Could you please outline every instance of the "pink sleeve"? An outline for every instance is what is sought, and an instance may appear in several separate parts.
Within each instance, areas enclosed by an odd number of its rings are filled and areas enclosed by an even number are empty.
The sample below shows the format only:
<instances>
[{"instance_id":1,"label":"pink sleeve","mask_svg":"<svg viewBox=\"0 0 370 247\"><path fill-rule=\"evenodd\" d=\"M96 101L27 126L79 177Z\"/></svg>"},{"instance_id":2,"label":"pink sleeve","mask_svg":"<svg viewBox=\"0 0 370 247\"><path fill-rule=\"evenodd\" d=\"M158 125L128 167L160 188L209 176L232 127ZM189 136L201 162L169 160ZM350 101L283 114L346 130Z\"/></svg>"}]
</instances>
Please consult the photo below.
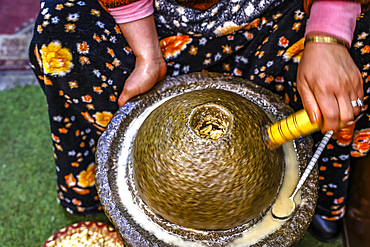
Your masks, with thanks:
<instances>
[{"instance_id":1,"label":"pink sleeve","mask_svg":"<svg viewBox=\"0 0 370 247\"><path fill-rule=\"evenodd\" d=\"M315 1L312 6L311 11L310 17L307 23L305 36L311 33L315 32L324 33L335 37L345 41L350 44L352 43L353 35L356 25L356 21L357 17L361 14L361 4L353 2L345 1Z\"/></svg>"},{"instance_id":2,"label":"pink sleeve","mask_svg":"<svg viewBox=\"0 0 370 247\"><path fill-rule=\"evenodd\" d=\"M108 8L108 9L110 13L118 24L130 22L134 21L150 16L154 11L153 4L153 0L141 0L116 8Z\"/></svg>"}]
</instances>

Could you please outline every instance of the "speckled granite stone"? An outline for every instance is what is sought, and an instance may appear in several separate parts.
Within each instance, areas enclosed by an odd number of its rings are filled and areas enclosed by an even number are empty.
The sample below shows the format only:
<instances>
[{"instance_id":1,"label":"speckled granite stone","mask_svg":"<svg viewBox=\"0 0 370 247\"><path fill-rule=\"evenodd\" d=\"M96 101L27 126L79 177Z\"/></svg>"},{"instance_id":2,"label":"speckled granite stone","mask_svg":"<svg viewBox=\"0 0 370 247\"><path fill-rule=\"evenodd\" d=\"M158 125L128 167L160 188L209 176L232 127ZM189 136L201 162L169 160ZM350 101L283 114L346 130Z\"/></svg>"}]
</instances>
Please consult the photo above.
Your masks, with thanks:
<instances>
[{"instance_id":1,"label":"speckled granite stone","mask_svg":"<svg viewBox=\"0 0 370 247\"><path fill-rule=\"evenodd\" d=\"M129 246L175 246L161 240L147 230L143 229L127 211L118 192L117 179L117 166L123 141L126 135L125 131L133 120L154 103L164 98L188 91L208 88L221 89L234 92L249 100L279 120L289 115L293 112L290 107L269 91L243 79L212 73L194 73L175 77L167 78L159 83L150 91L134 98L116 113L108 127L99 140L96 158L96 183L103 208L121 236ZM301 195L302 201L297 207L292 217L283 223L279 230L271 233L252 246L256 247L263 246L277 247L282 246L290 246L298 241L306 230L312 218L317 199L318 171L316 167L312 172L303 186ZM131 188L134 201L139 205L141 210L161 229L186 241L191 241L200 246L227 246L234 240L240 237L243 232L253 227L261 218L264 212L254 219L240 226L224 230L197 231L179 226L165 220L152 212L140 199L134 188ZM300 174L303 172L311 157L312 141L310 137L297 138L294 143L298 156ZM128 174L132 181L132 175Z\"/></svg>"}]
</instances>

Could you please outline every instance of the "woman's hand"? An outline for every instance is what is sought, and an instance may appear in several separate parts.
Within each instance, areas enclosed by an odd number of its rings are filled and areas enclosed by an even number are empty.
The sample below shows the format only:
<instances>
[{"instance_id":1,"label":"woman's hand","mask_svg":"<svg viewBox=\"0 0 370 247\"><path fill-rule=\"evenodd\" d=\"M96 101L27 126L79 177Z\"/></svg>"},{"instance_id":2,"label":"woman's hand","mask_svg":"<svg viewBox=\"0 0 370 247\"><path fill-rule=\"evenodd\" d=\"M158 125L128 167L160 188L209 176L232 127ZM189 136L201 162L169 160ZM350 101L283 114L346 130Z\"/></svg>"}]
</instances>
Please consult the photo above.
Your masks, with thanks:
<instances>
[{"instance_id":1,"label":"woman's hand","mask_svg":"<svg viewBox=\"0 0 370 247\"><path fill-rule=\"evenodd\" d=\"M364 95L363 90L363 82L360 72L351 57L347 49L344 45L308 42L305 47L304 53L298 68L297 81L297 87L302 99L303 105L309 115L311 122L321 123L321 130L323 133L329 130L336 131L346 126L360 111L359 107L353 107L351 101L355 101L359 98L362 99Z\"/></svg>"},{"instance_id":2,"label":"woman's hand","mask_svg":"<svg viewBox=\"0 0 370 247\"><path fill-rule=\"evenodd\" d=\"M153 14L151 16L131 22L120 24L121 30L129 45L136 57L135 68L126 81L122 92L119 97L118 101L119 107L122 107L127 101L133 97L146 92L152 88L155 84L157 82L165 78L167 66L163 58L153 17Z\"/></svg>"},{"instance_id":3,"label":"woman's hand","mask_svg":"<svg viewBox=\"0 0 370 247\"><path fill-rule=\"evenodd\" d=\"M157 82L165 78L167 67L163 57L161 57L156 59L146 60L144 58L136 57L135 69L133 71L126 81L122 92L119 97L118 102L119 107L121 107L129 100L133 97L146 92L152 88L155 84Z\"/></svg>"}]
</instances>

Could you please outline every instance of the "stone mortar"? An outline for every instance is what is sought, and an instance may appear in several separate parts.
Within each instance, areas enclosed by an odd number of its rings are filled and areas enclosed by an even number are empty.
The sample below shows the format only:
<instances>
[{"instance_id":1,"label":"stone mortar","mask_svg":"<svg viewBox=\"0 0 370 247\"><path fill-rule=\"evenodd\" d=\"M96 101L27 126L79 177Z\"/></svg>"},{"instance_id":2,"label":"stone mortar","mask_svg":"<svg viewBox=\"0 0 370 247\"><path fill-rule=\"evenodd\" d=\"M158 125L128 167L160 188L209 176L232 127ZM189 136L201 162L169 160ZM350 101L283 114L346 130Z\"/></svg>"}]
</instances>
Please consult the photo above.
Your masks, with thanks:
<instances>
[{"instance_id":1,"label":"stone mortar","mask_svg":"<svg viewBox=\"0 0 370 247\"><path fill-rule=\"evenodd\" d=\"M255 104L279 120L293 113L292 109L276 95L265 89L244 79L213 73L194 73L175 77L170 77L160 82L150 91L131 100L123 107L118 110L98 142L96 157L96 183L100 199L105 212L116 228L118 232L128 246L174 246L159 239L154 235L140 227L123 205L118 192L117 179L117 165L122 143L125 138L125 131L133 120L154 103L165 98L189 91L209 88L220 89L237 93ZM318 171L316 167L311 173L301 190L301 198L305 199L298 205L293 215L278 229L251 246L269 246L273 247L284 246L291 246L300 239L308 227L313 215L317 199ZM134 200L152 221L166 231L188 241L197 241L207 246L226 246L241 235L243 231L248 230L258 223L265 212L261 212L259 216L243 225L226 230L210 230L205 234L173 224L154 214L141 200L133 187L132 176L130 184ZM299 138L293 141L298 157L300 175L302 174L311 157L312 139L308 136Z\"/></svg>"}]
</instances>

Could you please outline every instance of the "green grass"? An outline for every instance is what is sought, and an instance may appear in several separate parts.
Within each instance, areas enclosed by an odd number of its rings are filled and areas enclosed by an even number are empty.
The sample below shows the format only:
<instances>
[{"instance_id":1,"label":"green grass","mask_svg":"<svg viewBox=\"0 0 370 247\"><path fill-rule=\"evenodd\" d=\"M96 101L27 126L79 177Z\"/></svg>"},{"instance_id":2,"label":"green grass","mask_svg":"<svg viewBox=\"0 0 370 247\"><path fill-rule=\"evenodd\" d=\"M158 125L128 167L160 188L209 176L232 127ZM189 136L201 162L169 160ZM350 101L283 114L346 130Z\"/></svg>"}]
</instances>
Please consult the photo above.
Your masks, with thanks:
<instances>
[{"instance_id":1,"label":"green grass","mask_svg":"<svg viewBox=\"0 0 370 247\"><path fill-rule=\"evenodd\" d=\"M0 140L0 235L1 242L0 246L12 247L25 246L29 247L40 246L53 234L60 229L77 222L92 220L109 223L109 221L103 213L98 215L83 217L71 215L64 210L56 201L56 182L55 167L45 98L40 87L34 86L28 86L24 88L18 87L12 90L0 92L0 127L1 131Z\"/></svg>"},{"instance_id":2,"label":"green grass","mask_svg":"<svg viewBox=\"0 0 370 247\"><path fill-rule=\"evenodd\" d=\"M64 210L56 201L55 167L45 98L40 87L34 86L28 86L24 88L18 87L13 89L0 92L0 202L0 246L9 247L18 247L22 246L33 247L40 247L48 238L60 229L74 223L91 220L109 223L109 221L104 214L83 217L71 215ZM295 247L342 247L340 239L330 244L324 244L317 241L307 233Z\"/></svg>"}]
</instances>

